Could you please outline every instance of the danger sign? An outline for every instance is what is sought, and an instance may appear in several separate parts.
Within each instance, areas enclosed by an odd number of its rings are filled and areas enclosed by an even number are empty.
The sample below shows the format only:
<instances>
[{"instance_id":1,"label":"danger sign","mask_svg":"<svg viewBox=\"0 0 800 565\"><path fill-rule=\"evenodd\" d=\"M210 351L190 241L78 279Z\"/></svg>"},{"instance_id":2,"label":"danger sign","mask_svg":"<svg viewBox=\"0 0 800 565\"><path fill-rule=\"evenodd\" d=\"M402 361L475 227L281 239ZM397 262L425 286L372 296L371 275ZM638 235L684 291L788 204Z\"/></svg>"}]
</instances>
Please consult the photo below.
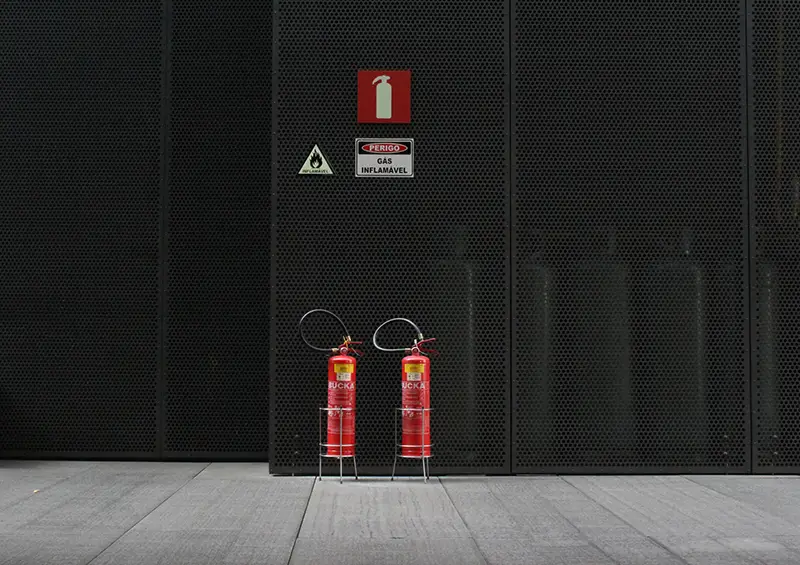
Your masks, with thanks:
<instances>
[{"instance_id":1,"label":"danger sign","mask_svg":"<svg viewBox=\"0 0 800 565\"><path fill-rule=\"evenodd\" d=\"M411 123L411 71L407 70L383 71L358 71L358 123Z\"/></svg>"},{"instance_id":2,"label":"danger sign","mask_svg":"<svg viewBox=\"0 0 800 565\"><path fill-rule=\"evenodd\" d=\"M356 177L413 177L413 155L414 139L356 139Z\"/></svg>"}]
</instances>

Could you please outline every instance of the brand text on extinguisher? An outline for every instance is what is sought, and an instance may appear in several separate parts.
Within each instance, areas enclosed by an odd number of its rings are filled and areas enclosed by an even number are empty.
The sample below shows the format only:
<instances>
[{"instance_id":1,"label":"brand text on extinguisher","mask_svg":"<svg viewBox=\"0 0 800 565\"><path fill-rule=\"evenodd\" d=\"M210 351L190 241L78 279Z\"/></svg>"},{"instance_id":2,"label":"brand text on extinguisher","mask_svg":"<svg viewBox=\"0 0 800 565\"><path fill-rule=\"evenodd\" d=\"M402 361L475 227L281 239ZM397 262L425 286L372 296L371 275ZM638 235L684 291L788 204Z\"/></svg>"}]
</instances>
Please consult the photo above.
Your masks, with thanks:
<instances>
[{"instance_id":1,"label":"brand text on extinguisher","mask_svg":"<svg viewBox=\"0 0 800 565\"><path fill-rule=\"evenodd\" d=\"M328 389L337 389L354 390L355 385L351 382L332 382L328 381Z\"/></svg>"}]
</instances>

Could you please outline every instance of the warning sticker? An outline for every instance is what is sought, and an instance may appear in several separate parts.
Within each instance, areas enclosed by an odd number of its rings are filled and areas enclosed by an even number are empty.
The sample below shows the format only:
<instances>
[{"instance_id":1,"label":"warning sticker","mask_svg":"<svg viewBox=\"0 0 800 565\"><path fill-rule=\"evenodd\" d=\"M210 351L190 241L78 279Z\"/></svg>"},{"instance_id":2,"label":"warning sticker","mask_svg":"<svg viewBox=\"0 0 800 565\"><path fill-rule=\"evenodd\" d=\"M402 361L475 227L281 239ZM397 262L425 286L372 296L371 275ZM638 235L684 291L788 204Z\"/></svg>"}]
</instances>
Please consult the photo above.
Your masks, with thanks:
<instances>
[{"instance_id":1,"label":"warning sticker","mask_svg":"<svg viewBox=\"0 0 800 565\"><path fill-rule=\"evenodd\" d=\"M352 373L354 368L353 363L334 363L334 372L339 373Z\"/></svg>"},{"instance_id":2,"label":"warning sticker","mask_svg":"<svg viewBox=\"0 0 800 565\"><path fill-rule=\"evenodd\" d=\"M298 174L326 174L330 175L334 174L328 162L316 144L306 160Z\"/></svg>"},{"instance_id":3,"label":"warning sticker","mask_svg":"<svg viewBox=\"0 0 800 565\"><path fill-rule=\"evenodd\" d=\"M401 177L410 178L414 176L413 169L413 155L414 139L356 139L356 177Z\"/></svg>"}]
</instances>

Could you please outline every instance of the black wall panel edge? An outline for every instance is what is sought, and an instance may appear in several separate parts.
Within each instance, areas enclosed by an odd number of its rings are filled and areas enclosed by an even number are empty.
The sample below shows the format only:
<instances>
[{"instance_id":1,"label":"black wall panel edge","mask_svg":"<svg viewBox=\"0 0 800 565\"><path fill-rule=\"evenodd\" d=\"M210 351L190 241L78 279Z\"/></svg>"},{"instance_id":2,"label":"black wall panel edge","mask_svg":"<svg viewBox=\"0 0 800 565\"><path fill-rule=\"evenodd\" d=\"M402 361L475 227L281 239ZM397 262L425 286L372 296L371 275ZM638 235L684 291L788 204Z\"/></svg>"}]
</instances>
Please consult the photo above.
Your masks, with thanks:
<instances>
[{"instance_id":1,"label":"black wall panel edge","mask_svg":"<svg viewBox=\"0 0 800 565\"><path fill-rule=\"evenodd\" d=\"M167 327L169 322L168 311L169 304L168 297L169 286L168 282L169 270L169 205L171 138L170 133L171 115L172 9L172 0L163 0L163 16L162 33L163 37L162 54L162 111L161 120L162 148L159 237L159 350L157 436L157 456L162 459L164 455L166 396L166 377L168 364Z\"/></svg>"},{"instance_id":2,"label":"black wall panel edge","mask_svg":"<svg viewBox=\"0 0 800 565\"><path fill-rule=\"evenodd\" d=\"M751 141L752 107L750 46L752 26L752 16L749 3L752 0L740 0L740 8L742 15L742 27L741 58L744 71L742 79L744 96L742 117L743 145L742 167L744 172L743 177L743 205L744 213L743 238L745 243L744 254L745 292L745 341L744 345L745 355L746 383L746 442L749 449L746 449L746 472L753 473L754 468L753 431L753 381L752 348L753 344L752 333L752 269L753 265L752 216L752 209L751 154Z\"/></svg>"},{"instance_id":3,"label":"black wall panel edge","mask_svg":"<svg viewBox=\"0 0 800 565\"><path fill-rule=\"evenodd\" d=\"M506 372L508 380L506 404L508 439L508 473L514 473L514 439L516 435L516 415L514 411L514 397L516 385L514 377L514 312L516 312L516 297L514 291L514 258L516 251L516 243L514 232L514 211L515 183L514 170L517 158L516 141L514 134L514 122L516 118L514 91L515 70L514 66L516 43L516 35L514 31L514 22L517 0L506 0L506 40L508 44L506 56L506 130L508 153L506 176L506 223L508 246L506 253L506 299L507 307L506 334L507 338L506 355Z\"/></svg>"},{"instance_id":4,"label":"black wall panel edge","mask_svg":"<svg viewBox=\"0 0 800 565\"><path fill-rule=\"evenodd\" d=\"M515 28L517 0L508 0L508 35L509 41L508 64L508 114L509 159L508 187L509 193L508 220L509 232L508 283L509 292L508 349L510 388L508 405L511 418L509 451L510 463L510 472L515 474L516 448L516 439L518 435L518 416L515 409L515 404L518 393L518 383L515 377L517 361L513 353L517 337L517 331L515 327L515 314L517 307L517 293L514 287L514 259L517 253L517 236L515 228L516 193L516 174L517 150L515 125L517 117L516 98L516 83L517 77L516 62L517 37Z\"/></svg>"},{"instance_id":5,"label":"black wall panel edge","mask_svg":"<svg viewBox=\"0 0 800 565\"><path fill-rule=\"evenodd\" d=\"M745 39L743 56L746 70L745 78L746 88L745 124L746 140L745 147L746 193L746 205L747 223L746 227L747 257L747 314L748 318L747 331L748 375L749 387L748 408L748 419L750 435L750 444L748 465L750 474L755 471L757 434L755 428L757 420L754 410L755 386L755 377L756 371L754 359L755 338L753 328L755 302L753 294L753 282L755 278L755 261L756 239L752 229L755 224L754 187L755 180L754 171L754 148L753 76L752 67L753 25L752 0L743 0L745 16L744 31Z\"/></svg>"},{"instance_id":6,"label":"black wall panel edge","mask_svg":"<svg viewBox=\"0 0 800 565\"><path fill-rule=\"evenodd\" d=\"M276 268L276 236L277 232L276 217L278 178L277 170L278 152L278 141L277 130L278 116L277 97L279 86L279 33L280 27L279 0L272 0L272 84L271 107L271 154L270 217L270 296L269 375L270 404L269 415L269 461L275 461L276 432L276 411L275 407L276 391L275 375L277 367L276 360L277 343L276 334L277 291L276 286L277 279ZM271 472L275 469L272 465Z\"/></svg>"},{"instance_id":7,"label":"black wall panel edge","mask_svg":"<svg viewBox=\"0 0 800 565\"><path fill-rule=\"evenodd\" d=\"M186 452L169 451L165 453L161 459L165 461L218 462L258 462L267 463L268 452L258 452L252 451L242 452L232 451L212 452L208 451Z\"/></svg>"},{"instance_id":8,"label":"black wall panel edge","mask_svg":"<svg viewBox=\"0 0 800 565\"><path fill-rule=\"evenodd\" d=\"M782 0L748 0L751 23L749 38L750 144L751 305L752 359L753 468L756 473L800 473L800 383L798 379L800 319L800 169L800 52L800 7L797 2Z\"/></svg>"},{"instance_id":9,"label":"black wall panel edge","mask_svg":"<svg viewBox=\"0 0 800 565\"><path fill-rule=\"evenodd\" d=\"M52 460L65 461L69 460L80 461L157 461L162 459L155 455L153 451L143 452L128 451L122 452L104 452L82 451L40 451L32 452L29 450L13 450L4 450L0 452L0 460L5 459L30 460Z\"/></svg>"}]
</instances>

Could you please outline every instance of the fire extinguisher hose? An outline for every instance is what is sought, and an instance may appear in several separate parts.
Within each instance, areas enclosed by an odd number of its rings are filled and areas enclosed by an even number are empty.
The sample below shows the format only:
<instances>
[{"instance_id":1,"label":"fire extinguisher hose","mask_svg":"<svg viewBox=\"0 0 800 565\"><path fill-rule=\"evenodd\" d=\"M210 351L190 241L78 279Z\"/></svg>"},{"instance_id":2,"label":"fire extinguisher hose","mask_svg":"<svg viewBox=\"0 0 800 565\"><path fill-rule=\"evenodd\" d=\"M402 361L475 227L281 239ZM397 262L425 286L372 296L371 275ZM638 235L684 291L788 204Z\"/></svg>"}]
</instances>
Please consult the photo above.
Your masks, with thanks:
<instances>
[{"instance_id":1,"label":"fire extinguisher hose","mask_svg":"<svg viewBox=\"0 0 800 565\"><path fill-rule=\"evenodd\" d=\"M298 325L299 331L302 339L307 346L314 350L324 352L336 352L343 348L361 357L361 352L353 348L352 345L360 344L361 342L352 341L350 334L341 318L332 312L324 309L315 309L307 312L302 316ZM324 348L313 345L307 338L303 330L303 322L311 315L317 313L324 314L334 318L339 323L344 333L342 346Z\"/></svg>"},{"instance_id":2,"label":"fire extinguisher hose","mask_svg":"<svg viewBox=\"0 0 800 565\"><path fill-rule=\"evenodd\" d=\"M385 322L378 327L373 335L373 344L378 350L386 352L408 352L415 348L421 352L437 355L439 354L436 350L421 347L421 345L435 341L435 338L431 338L425 339L419 327L411 320L404 318L393 318ZM413 348L409 348L405 347L401 348L385 348L379 345L377 341L377 336L380 330L389 324L395 322L404 322L410 324L414 329L417 335L415 339Z\"/></svg>"}]
</instances>

